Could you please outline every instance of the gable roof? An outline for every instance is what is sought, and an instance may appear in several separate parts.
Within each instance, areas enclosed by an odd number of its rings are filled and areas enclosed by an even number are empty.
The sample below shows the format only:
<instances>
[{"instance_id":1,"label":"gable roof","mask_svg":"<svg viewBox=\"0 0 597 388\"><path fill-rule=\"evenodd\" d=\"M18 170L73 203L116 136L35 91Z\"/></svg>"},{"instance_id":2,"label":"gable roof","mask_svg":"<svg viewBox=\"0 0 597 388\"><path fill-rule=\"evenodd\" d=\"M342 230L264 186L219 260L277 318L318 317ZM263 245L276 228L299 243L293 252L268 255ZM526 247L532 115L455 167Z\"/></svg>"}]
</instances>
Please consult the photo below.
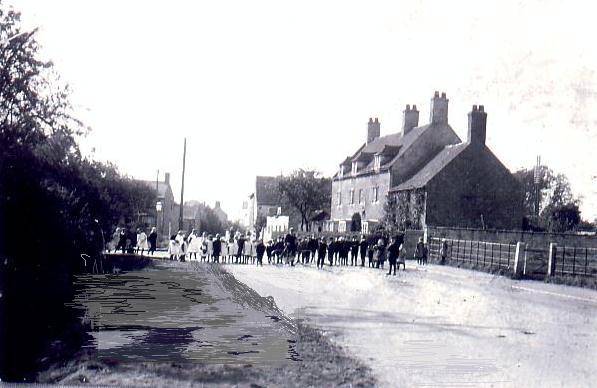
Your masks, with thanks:
<instances>
[{"instance_id":1,"label":"gable roof","mask_svg":"<svg viewBox=\"0 0 597 388\"><path fill-rule=\"evenodd\" d=\"M279 177L257 176L256 179L256 188L255 195L257 204L260 205L278 206L280 204Z\"/></svg>"},{"instance_id":2,"label":"gable roof","mask_svg":"<svg viewBox=\"0 0 597 388\"><path fill-rule=\"evenodd\" d=\"M454 145L447 145L428 163L412 177L394 188L390 191L400 191L423 187L434 177L440 172L465 149L470 144L466 143L462 143Z\"/></svg>"},{"instance_id":3,"label":"gable roof","mask_svg":"<svg viewBox=\"0 0 597 388\"><path fill-rule=\"evenodd\" d=\"M170 186L166 183L162 181L158 181L157 189L158 197L159 198L165 198L167 191ZM155 190L156 188L156 181L146 180L136 180Z\"/></svg>"}]
</instances>

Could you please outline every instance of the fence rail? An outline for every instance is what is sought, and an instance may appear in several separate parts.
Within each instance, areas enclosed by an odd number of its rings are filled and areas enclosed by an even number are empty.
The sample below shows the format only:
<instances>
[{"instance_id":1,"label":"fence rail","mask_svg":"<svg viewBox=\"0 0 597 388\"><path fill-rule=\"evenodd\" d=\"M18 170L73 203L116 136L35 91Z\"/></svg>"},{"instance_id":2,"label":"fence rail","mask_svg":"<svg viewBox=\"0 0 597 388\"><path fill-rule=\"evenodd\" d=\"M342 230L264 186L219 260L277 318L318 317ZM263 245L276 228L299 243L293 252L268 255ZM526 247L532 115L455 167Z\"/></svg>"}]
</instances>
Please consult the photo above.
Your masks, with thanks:
<instances>
[{"instance_id":1,"label":"fence rail","mask_svg":"<svg viewBox=\"0 0 597 388\"><path fill-rule=\"evenodd\" d=\"M516 244L509 244L480 241L452 239L445 239L448 247L447 254L447 259L452 262L473 265L479 267L488 267L496 269L510 269L513 267L516 250ZM440 252L442 243L442 238L431 237L429 240L429 257L433 260L441 260Z\"/></svg>"},{"instance_id":2,"label":"fence rail","mask_svg":"<svg viewBox=\"0 0 597 388\"><path fill-rule=\"evenodd\" d=\"M597 249L595 248L574 247L564 246L556 246L553 254L555 263L553 265L553 273L556 275L591 276L597 276Z\"/></svg>"}]
</instances>

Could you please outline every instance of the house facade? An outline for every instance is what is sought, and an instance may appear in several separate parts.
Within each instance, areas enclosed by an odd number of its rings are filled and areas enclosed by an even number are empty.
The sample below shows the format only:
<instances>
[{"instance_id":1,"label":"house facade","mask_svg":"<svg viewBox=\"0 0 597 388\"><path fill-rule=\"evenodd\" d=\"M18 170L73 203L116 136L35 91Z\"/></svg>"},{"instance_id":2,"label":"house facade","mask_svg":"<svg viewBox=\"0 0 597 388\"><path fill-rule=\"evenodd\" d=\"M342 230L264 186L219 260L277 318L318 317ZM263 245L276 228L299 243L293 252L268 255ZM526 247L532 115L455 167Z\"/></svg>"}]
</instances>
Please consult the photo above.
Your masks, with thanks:
<instances>
[{"instance_id":1,"label":"house facade","mask_svg":"<svg viewBox=\"0 0 597 388\"><path fill-rule=\"evenodd\" d=\"M486 114L483 106L474 106L469 116L468 138L464 143L448 123L448 100L445 93L435 93L431 101L429 124L419 126L419 112L415 106L407 105L403 113L403 126L400 132L381 137L379 119L369 119L366 142L352 155L348 157L341 163L332 183L332 203L330 229L337 231L354 231L359 227L365 234L382 221L387 212L400 225L406 228L420 229L427 225L440 226L458 226L506 228L519 228L522 221L522 191L514 177L485 144L486 132Z\"/></svg>"}]
</instances>

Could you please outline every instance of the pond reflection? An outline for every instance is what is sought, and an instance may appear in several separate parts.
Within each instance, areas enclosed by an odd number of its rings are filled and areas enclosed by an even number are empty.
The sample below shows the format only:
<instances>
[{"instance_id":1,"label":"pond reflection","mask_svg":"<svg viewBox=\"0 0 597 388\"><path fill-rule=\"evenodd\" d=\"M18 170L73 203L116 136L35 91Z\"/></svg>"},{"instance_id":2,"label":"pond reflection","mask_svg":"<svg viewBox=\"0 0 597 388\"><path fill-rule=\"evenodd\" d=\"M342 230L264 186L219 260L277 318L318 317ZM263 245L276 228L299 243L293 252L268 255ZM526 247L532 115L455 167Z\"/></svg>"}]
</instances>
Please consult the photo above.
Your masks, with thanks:
<instances>
[{"instance_id":1,"label":"pond reflection","mask_svg":"<svg viewBox=\"0 0 597 388\"><path fill-rule=\"evenodd\" d=\"M268 314L245 306L238 301L238 295L231 297L219 278L205 265L182 263L159 262L153 268L116 274L91 275L87 274L76 278L78 293L71 307L84 310L86 320L90 323L92 340L87 347L97 352L97 358L139 362L152 361L218 363L264 363L281 362L291 358L287 341L292 336Z\"/></svg>"}]
</instances>

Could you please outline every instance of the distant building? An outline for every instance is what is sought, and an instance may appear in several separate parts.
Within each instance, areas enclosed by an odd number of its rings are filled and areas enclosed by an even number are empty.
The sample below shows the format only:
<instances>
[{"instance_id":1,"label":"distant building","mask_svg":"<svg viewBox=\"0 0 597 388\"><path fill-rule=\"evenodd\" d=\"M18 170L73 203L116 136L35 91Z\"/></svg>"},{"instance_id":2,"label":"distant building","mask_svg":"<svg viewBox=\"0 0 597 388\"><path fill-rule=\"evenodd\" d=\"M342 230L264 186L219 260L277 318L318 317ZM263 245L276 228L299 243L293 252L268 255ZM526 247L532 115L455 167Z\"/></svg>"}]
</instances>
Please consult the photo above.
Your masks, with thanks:
<instances>
[{"instance_id":1,"label":"distant building","mask_svg":"<svg viewBox=\"0 0 597 388\"><path fill-rule=\"evenodd\" d=\"M289 217L289 227L293 227L298 230L300 226L300 216L296 210L283 204L282 195L279 189L279 183L283 176L268 177L270 176L257 176L255 182L255 191L249 195L247 200L243 202L243 214L242 223L250 230L255 230L256 223L260 217L265 227L267 216L285 215Z\"/></svg>"},{"instance_id":2,"label":"distant building","mask_svg":"<svg viewBox=\"0 0 597 388\"><path fill-rule=\"evenodd\" d=\"M153 226L157 226L159 234L165 236L170 234L172 230L176 229L178 226L178 214L175 208L179 207L175 203L172 189L170 185L170 173L166 172L164 177L164 181L138 180L138 181L157 191L156 202L161 202L161 210L159 213L157 223L154 214L148 216L147 223Z\"/></svg>"},{"instance_id":3,"label":"distant building","mask_svg":"<svg viewBox=\"0 0 597 388\"><path fill-rule=\"evenodd\" d=\"M262 233L262 237L265 242L270 241L275 234L281 234L287 232L289 229L289 216L266 216L266 225Z\"/></svg>"},{"instance_id":4,"label":"distant building","mask_svg":"<svg viewBox=\"0 0 597 388\"><path fill-rule=\"evenodd\" d=\"M366 141L353 155L348 157L341 163L332 183L332 201L330 229L341 231L353 230L358 224L363 232L368 232L382 220L387 195L396 201L395 218L404 227L420 229L426 225L502 228L520 228L523 216L521 187L511 173L486 146L486 114L483 106L474 106L469 114L468 137L463 143L448 123L448 100L444 94L435 93L431 101L429 124L418 126L419 112L416 107L407 105L403 113L403 126L400 132L380 137L380 123L378 119L369 119Z\"/></svg>"},{"instance_id":5,"label":"distant building","mask_svg":"<svg viewBox=\"0 0 597 388\"><path fill-rule=\"evenodd\" d=\"M222 224L226 224L228 221L228 217L227 213L222 210L220 201L216 201L215 204L214 211L216 215Z\"/></svg>"}]
</instances>

